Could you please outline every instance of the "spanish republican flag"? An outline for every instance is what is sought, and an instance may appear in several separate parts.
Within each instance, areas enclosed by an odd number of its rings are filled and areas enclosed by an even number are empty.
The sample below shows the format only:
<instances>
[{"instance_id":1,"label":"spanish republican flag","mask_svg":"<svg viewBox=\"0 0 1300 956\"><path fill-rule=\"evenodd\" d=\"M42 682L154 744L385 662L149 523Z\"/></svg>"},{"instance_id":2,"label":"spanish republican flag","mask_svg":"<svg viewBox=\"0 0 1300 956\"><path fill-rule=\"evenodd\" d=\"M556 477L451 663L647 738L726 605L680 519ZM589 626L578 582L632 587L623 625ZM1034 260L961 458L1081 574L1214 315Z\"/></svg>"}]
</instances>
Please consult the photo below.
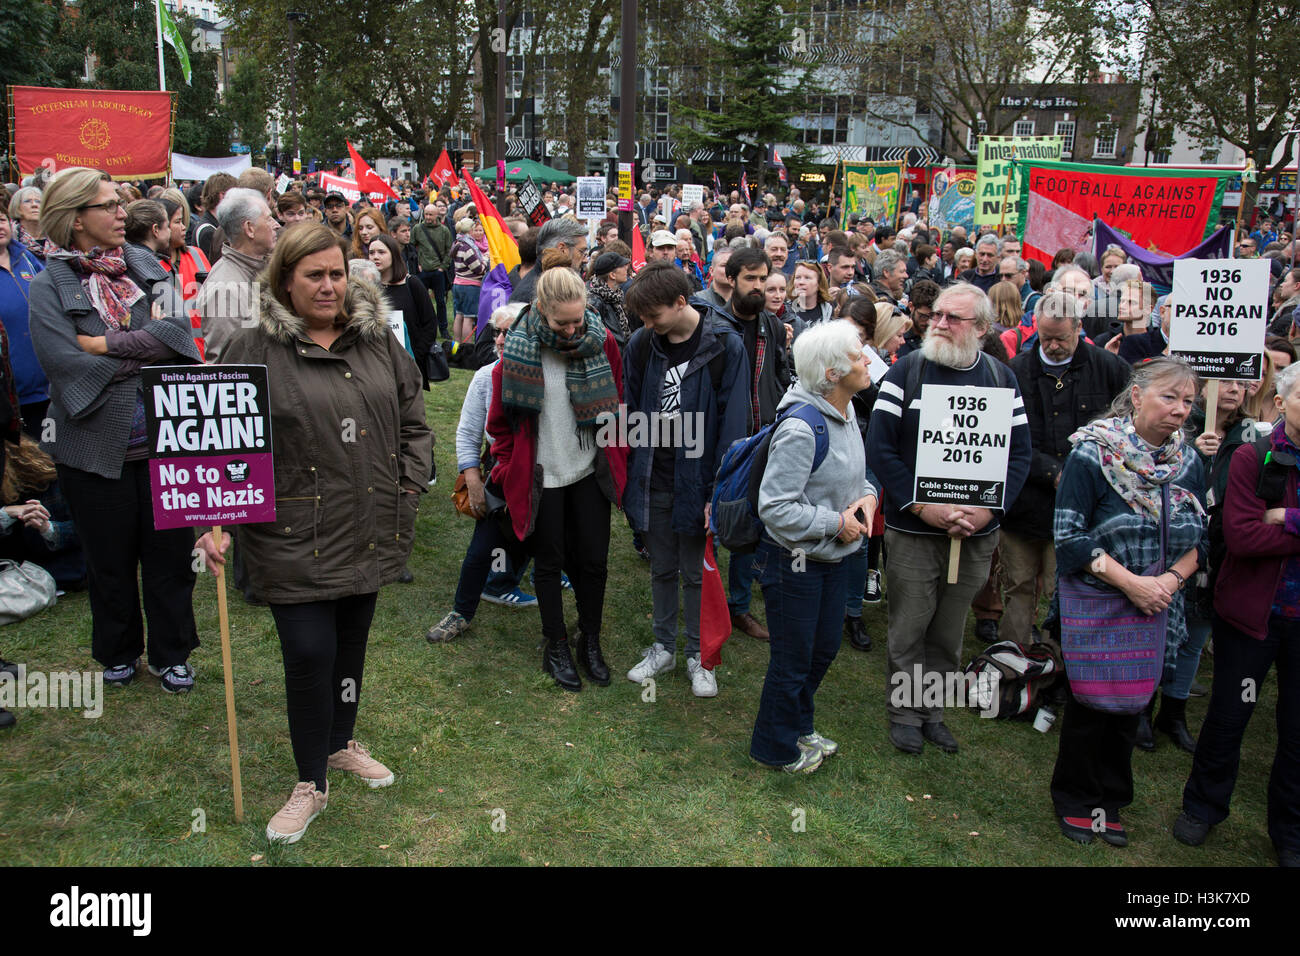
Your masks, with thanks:
<instances>
[{"instance_id":1,"label":"spanish republican flag","mask_svg":"<svg viewBox=\"0 0 1300 956\"><path fill-rule=\"evenodd\" d=\"M487 197L466 169L461 181L469 188L471 199L478 213L478 218L485 231L488 242L490 258L494 266L501 265L508 272L520 265L520 257L517 243L497 209Z\"/></svg>"}]
</instances>

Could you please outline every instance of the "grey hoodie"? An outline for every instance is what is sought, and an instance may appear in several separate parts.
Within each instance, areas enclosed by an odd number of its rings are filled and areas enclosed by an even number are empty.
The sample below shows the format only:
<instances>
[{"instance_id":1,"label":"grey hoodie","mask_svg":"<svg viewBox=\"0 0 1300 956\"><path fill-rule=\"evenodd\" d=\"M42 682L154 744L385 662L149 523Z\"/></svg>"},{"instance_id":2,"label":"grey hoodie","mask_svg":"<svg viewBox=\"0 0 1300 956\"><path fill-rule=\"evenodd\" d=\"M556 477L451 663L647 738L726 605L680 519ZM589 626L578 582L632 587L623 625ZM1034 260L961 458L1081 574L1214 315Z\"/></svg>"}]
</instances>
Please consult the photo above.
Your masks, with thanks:
<instances>
[{"instance_id":1,"label":"grey hoodie","mask_svg":"<svg viewBox=\"0 0 1300 956\"><path fill-rule=\"evenodd\" d=\"M785 549L801 548L810 559L826 562L837 562L861 547L861 540L845 543L836 538L840 528L840 513L860 497L879 494L867 479L863 438L853 415L840 414L825 398L812 394L797 382L785 393L778 406L778 412L800 402L811 404L821 412L827 424L829 443L827 456L816 470L812 470L815 442L813 431L803 422L793 418L781 423L772 434L768 460L759 489L759 516L771 537Z\"/></svg>"}]
</instances>

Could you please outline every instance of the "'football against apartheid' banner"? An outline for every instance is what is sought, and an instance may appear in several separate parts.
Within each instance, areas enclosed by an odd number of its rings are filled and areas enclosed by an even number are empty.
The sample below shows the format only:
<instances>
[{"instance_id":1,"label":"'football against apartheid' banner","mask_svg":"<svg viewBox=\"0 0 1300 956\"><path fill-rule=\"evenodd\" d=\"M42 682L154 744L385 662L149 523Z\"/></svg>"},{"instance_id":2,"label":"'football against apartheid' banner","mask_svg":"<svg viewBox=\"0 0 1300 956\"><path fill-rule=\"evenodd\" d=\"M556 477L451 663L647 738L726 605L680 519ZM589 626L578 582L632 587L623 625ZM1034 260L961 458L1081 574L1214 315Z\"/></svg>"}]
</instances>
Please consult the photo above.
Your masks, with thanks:
<instances>
[{"instance_id":1,"label":"'football against apartheid' banner","mask_svg":"<svg viewBox=\"0 0 1300 956\"><path fill-rule=\"evenodd\" d=\"M332 191L341 193L350 203L355 203L360 199L361 195L360 189L356 181L330 174L320 173L320 187L328 193ZM370 200L376 202L382 202L387 198L383 192L371 191L366 194Z\"/></svg>"},{"instance_id":2,"label":"'football against apartheid' banner","mask_svg":"<svg viewBox=\"0 0 1300 956\"><path fill-rule=\"evenodd\" d=\"M1030 160L1023 162L1019 201L1019 231L1025 258L1035 258L1048 266L1060 248L1091 251L1093 220L1099 218L1140 247L1170 257L1183 254L1208 238L1216 227L1226 184L1233 170L1168 169L1136 168Z\"/></svg>"},{"instance_id":3,"label":"'football against apartheid' banner","mask_svg":"<svg viewBox=\"0 0 1300 956\"><path fill-rule=\"evenodd\" d=\"M928 221L930 226L946 232L959 225L965 228L970 235L974 232L975 193L976 189L976 169L972 167L945 166L932 168L929 192Z\"/></svg>"},{"instance_id":4,"label":"'football against apartheid' banner","mask_svg":"<svg viewBox=\"0 0 1300 956\"><path fill-rule=\"evenodd\" d=\"M1015 226L1017 219L1017 199L1019 192L1019 169L1014 161L1035 160L1060 161L1063 150L1063 139L1058 136L980 136L978 140L977 159L977 175L978 195L976 199L974 221L976 225Z\"/></svg>"},{"instance_id":5,"label":"'football against apartheid' banner","mask_svg":"<svg viewBox=\"0 0 1300 956\"><path fill-rule=\"evenodd\" d=\"M904 167L896 163L890 164L844 163L844 202L840 228L845 227L851 214L870 218L877 224L886 221L893 223L897 220L903 181Z\"/></svg>"},{"instance_id":6,"label":"'football against apartheid' banner","mask_svg":"<svg viewBox=\"0 0 1300 956\"><path fill-rule=\"evenodd\" d=\"M165 178L171 165L173 93L150 91L85 90L15 86L11 87L12 147L20 175L29 175L42 166L56 170L81 165L108 173L116 180Z\"/></svg>"}]
</instances>

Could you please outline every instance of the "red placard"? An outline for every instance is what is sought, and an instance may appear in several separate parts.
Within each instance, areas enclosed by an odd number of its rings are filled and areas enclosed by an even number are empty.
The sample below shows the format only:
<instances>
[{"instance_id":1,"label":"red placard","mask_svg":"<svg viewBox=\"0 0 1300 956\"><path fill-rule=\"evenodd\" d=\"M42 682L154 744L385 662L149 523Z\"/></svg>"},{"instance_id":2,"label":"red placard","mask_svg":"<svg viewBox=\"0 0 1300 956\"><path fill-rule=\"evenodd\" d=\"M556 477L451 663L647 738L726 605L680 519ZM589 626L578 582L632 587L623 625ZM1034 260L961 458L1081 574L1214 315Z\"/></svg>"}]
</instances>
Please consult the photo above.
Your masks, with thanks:
<instances>
[{"instance_id":1,"label":"red placard","mask_svg":"<svg viewBox=\"0 0 1300 956\"><path fill-rule=\"evenodd\" d=\"M109 173L116 180L165 178L170 168L173 92L66 89L15 86L11 88L14 152L20 175L27 175L44 166L56 170L80 165Z\"/></svg>"}]
</instances>

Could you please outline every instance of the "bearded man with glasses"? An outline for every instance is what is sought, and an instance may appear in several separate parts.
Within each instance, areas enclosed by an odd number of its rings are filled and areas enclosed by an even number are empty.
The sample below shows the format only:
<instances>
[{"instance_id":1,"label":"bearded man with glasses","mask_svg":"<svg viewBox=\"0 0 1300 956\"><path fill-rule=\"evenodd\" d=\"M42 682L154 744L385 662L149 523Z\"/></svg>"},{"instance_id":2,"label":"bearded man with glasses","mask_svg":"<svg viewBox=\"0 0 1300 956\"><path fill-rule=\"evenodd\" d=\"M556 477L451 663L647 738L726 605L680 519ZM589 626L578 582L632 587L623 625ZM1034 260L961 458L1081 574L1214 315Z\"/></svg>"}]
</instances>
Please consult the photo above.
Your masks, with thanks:
<instances>
[{"instance_id":1,"label":"bearded man with glasses","mask_svg":"<svg viewBox=\"0 0 1300 956\"><path fill-rule=\"evenodd\" d=\"M882 381L867 436L867 464L883 485L889 607L888 650L891 692L887 707L891 742L903 753L918 754L926 739L948 753L956 753L959 744L943 722L943 708L922 697L922 686L938 681L940 687L951 683L944 675L959 671L964 624L971 600L988 578L992 554L997 545L1000 510L962 505L918 504L913 494L922 391L924 384L1010 388L1014 392L1008 468L1002 505L1012 507L1029 473L1032 454L1029 430L1021 394L1009 369L980 351L981 338L991 327L994 313L986 294L970 283L958 283L944 290L936 301L922 347L896 363ZM946 583L950 537L963 540L957 584Z\"/></svg>"}]
</instances>

